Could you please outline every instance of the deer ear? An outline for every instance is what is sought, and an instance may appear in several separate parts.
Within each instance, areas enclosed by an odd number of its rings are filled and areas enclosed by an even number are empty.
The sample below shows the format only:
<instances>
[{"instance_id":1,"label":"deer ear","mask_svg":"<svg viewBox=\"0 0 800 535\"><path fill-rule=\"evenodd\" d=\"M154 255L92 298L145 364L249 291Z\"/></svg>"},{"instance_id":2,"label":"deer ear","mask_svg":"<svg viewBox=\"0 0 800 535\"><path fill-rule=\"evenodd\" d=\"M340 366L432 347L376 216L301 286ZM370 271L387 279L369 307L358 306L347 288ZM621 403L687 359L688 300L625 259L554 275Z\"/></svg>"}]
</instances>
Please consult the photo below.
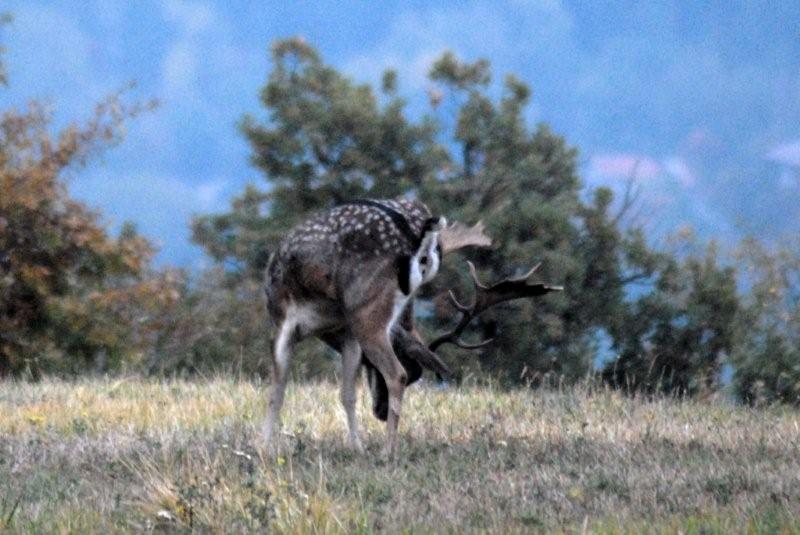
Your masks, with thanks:
<instances>
[{"instance_id":1,"label":"deer ear","mask_svg":"<svg viewBox=\"0 0 800 535\"><path fill-rule=\"evenodd\" d=\"M411 290L410 286L411 264L411 257L407 255L401 255L396 260L396 271L397 273L399 286L404 295L409 295Z\"/></svg>"}]
</instances>

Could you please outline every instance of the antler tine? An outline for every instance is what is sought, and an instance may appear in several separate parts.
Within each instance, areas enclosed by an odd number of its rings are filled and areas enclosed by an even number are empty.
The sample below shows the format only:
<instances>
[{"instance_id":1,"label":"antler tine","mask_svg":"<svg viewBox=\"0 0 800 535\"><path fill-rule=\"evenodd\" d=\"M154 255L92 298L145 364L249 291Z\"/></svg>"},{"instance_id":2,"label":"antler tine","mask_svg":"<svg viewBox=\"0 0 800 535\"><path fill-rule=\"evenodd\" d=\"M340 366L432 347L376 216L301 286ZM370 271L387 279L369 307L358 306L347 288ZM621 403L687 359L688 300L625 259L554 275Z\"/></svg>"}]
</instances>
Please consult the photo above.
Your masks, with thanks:
<instances>
[{"instance_id":1,"label":"antler tine","mask_svg":"<svg viewBox=\"0 0 800 535\"><path fill-rule=\"evenodd\" d=\"M472 344L463 342L460 338L456 338L451 342L460 348L468 350L474 350L479 349L493 342L495 338L490 338L480 342Z\"/></svg>"},{"instance_id":2,"label":"antler tine","mask_svg":"<svg viewBox=\"0 0 800 535\"><path fill-rule=\"evenodd\" d=\"M528 272L521 276L515 278L510 280L526 280L541 267L542 263L540 262L539 262L531 268Z\"/></svg>"},{"instance_id":3,"label":"antler tine","mask_svg":"<svg viewBox=\"0 0 800 535\"><path fill-rule=\"evenodd\" d=\"M474 265L471 261L467 261L470 273L476 289L486 290L489 288L482 284L478 278L476 269Z\"/></svg>"},{"instance_id":4,"label":"antler tine","mask_svg":"<svg viewBox=\"0 0 800 535\"><path fill-rule=\"evenodd\" d=\"M448 292L451 302L456 309L463 313L468 313L474 307L468 306L461 304L455 296L453 290L449 290Z\"/></svg>"}]
</instances>

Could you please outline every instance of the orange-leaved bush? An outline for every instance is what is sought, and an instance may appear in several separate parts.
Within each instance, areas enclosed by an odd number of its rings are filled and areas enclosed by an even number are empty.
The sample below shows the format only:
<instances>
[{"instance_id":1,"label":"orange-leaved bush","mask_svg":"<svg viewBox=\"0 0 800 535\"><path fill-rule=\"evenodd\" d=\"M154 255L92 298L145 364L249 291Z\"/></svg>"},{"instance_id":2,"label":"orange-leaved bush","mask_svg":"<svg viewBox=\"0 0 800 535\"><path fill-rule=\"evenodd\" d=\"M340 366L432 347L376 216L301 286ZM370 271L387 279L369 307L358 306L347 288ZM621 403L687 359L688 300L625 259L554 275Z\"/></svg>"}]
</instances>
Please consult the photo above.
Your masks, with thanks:
<instances>
[{"instance_id":1,"label":"orange-leaved bush","mask_svg":"<svg viewBox=\"0 0 800 535\"><path fill-rule=\"evenodd\" d=\"M27 108L6 110L0 119L0 376L19 374L24 370L80 371L89 367L107 369L143 357L143 351L166 312L179 298L177 274L153 271L150 267L153 247L128 224L117 236L110 235L97 212L69 196L66 183L90 158L121 141L125 121L152 105L127 105L118 93L97 105L93 117L83 125L72 125L56 133L51 132L52 114L39 103L30 103Z\"/></svg>"}]
</instances>

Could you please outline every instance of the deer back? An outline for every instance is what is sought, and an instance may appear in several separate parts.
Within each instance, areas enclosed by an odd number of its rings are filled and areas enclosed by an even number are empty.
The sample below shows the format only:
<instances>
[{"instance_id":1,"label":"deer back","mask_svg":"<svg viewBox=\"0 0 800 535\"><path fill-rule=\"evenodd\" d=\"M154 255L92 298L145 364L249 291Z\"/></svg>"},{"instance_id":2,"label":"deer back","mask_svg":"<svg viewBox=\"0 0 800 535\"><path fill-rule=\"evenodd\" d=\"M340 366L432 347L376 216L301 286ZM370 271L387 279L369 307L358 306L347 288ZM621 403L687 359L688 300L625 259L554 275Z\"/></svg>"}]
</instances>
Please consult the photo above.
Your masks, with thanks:
<instances>
[{"instance_id":1,"label":"deer back","mask_svg":"<svg viewBox=\"0 0 800 535\"><path fill-rule=\"evenodd\" d=\"M391 200L362 200L344 204L314 215L294 228L285 238L271 257L266 270L266 291L271 315L280 317L288 303L313 303L323 315L335 315L374 298L376 293L385 290L387 284L394 283L407 294L413 292L408 283L411 278L409 258L417 253L426 230L433 220L429 210L422 202L405 199Z\"/></svg>"}]
</instances>

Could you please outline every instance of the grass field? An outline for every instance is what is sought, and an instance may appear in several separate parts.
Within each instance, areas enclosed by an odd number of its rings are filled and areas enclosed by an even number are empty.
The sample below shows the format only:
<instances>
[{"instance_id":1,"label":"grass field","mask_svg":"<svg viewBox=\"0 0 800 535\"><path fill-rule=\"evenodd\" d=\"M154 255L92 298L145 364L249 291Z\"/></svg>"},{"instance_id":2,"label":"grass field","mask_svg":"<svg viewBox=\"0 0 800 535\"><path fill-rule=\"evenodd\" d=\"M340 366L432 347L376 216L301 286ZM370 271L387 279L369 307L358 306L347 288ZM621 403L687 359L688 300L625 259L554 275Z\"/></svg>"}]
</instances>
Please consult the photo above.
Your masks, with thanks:
<instances>
[{"instance_id":1,"label":"grass field","mask_svg":"<svg viewBox=\"0 0 800 535\"><path fill-rule=\"evenodd\" d=\"M225 379L196 382L161 382L127 379L74 382L0 383L0 531L102 533L137 531L262 532L509 532L546 531L616 533L800 533L800 411L783 408L747 409L717 401L639 400L587 387L564 391L499 391L485 386L443 390L415 386L405 398L399 459L385 464L377 455L384 437L383 427L370 416L363 389L359 409L368 451L363 457L352 454L344 447L345 423L335 384L290 385L284 412L284 429L278 453L270 456L257 442L258 427L266 406L262 385Z\"/></svg>"}]
</instances>

